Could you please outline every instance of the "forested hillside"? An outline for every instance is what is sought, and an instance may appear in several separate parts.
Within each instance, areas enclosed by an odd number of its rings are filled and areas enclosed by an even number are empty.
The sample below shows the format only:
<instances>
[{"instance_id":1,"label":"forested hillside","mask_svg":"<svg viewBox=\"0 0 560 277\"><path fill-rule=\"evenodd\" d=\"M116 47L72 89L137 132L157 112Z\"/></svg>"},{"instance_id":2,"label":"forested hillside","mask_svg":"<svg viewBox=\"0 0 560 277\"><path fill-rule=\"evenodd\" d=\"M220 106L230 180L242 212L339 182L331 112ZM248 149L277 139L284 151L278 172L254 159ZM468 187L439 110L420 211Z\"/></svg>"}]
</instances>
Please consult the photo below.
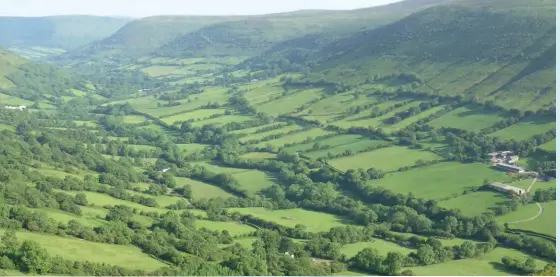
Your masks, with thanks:
<instances>
[{"instance_id":1,"label":"forested hillside","mask_svg":"<svg viewBox=\"0 0 560 277\"><path fill-rule=\"evenodd\" d=\"M502 106L526 110L533 110L554 105L555 93L555 32L554 1L460 1L449 4L441 5L414 14L400 21L377 29L361 32L332 43L323 48L316 57L322 61L316 78L325 78L331 81L338 80L349 83L361 82L373 77L384 78L396 73L410 73L417 76L416 84L404 82L406 91L412 84L415 90L441 95L473 97L483 100L490 100Z\"/></svg>"},{"instance_id":2,"label":"forested hillside","mask_svg":"<svg viewBox=\"0 0 560 277\"><path fill-rule=\"evenodd\" d=\"M131 20L127 18L102 17L96 16L51 16L49 17L0 17L0 45L24 55L31 57L39 57L48 55L59 54L64 51L77 48L111 35Z\"/></svg>"}]
</instances>

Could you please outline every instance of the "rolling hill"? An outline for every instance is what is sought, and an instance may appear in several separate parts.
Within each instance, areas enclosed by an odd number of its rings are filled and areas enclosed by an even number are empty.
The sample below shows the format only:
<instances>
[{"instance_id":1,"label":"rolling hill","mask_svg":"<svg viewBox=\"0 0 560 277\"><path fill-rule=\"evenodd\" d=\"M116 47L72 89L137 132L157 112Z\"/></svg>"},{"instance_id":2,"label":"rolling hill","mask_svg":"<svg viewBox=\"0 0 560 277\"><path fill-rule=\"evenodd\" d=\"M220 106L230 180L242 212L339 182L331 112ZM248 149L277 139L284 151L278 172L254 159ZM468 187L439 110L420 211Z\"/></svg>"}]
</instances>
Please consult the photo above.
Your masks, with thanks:
<instances>
[{"instance_id":1,"label":"rolling hill","mask_svg":"<svg viewBox=\"0 0 560 277\"><path fill-rule=\"evenodd\" d=\"M226 56L257 56L277 44L315 33L322 33L332 37L336 37L359 30L372 29L399 19L412 13L435 4L446 2L446 0L431 0L415 1L409 0L392 4L370 8L347 11L301 11L250 17L244 20L224 22L207 26L193 32L188 33L171 41L153 52L154 55L161 55L169 57Z\"/></svg>"},{"instance_id":2,"label":"rolling hill","mask_svg":"<svg viewBox=\"0 0 560 277\"><path fill-rule=\"evenodd\" d=\"M23 54L32 55L34 52L55 54L82 46L111 35L131 20L124 18L92 16L73 15L70 16L28 17L0 17L0 45Z\"/></svg>"},{"instance_id":3,"label":"rolling hill","mask_svg":"<svg viewBox=\"0 0 560 277\"><path fill-rule=\"evenodd\" d=\"M555 10L553 1L478 1L459 1L435 6L411 15L397 22L376 29L359 32L326 45L314 56L320 64L315 70L315 78L324 78L334 81L338 80L349 83L359 83L375 76L388 77L395 73L414 73L419 79L420 86L416 89L434 94L454 96L458 95L486 100L491 100L500 105L523 110L534 110L553 105L555 97ZM392 85L403 85L402 82L391 82Z\"/></svg>"},{"instance_id":4,"label":"rolling hill","mask_svg":"<svg viewBox=\"0 0 560 277\"><path fill-rule=\"evenodd\" d=\"M130 22L111 35L61 56L64 58L73 59L87 57L104 57L121 54L130 55L143 55L163 45L169 41L186 33L191 32L208 25L230 20L235 20L237 17L201 16L155 16L141 19Z\"/></svg>"}]
</instances>

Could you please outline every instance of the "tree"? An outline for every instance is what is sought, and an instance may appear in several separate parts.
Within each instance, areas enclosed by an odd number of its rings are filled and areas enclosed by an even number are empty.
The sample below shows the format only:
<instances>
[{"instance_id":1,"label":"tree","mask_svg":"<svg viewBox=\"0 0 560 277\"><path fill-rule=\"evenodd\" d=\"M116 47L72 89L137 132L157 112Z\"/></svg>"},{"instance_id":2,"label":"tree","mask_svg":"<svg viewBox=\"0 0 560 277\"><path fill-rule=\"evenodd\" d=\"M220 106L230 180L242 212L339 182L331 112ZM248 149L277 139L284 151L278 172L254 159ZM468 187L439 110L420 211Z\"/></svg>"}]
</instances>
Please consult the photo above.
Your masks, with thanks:
<instances>
[{"instance_id":1,"label":"tree","mask_svg":"<svg viewBox=\"0 0 560 277\"><path fill-rule=\"evenodd\" d=\"M422 245L417 251L416 255L419 261L422 265L429 265L434 264L436 260L435 258L435 254L432 247L428 245Z\"/></svg>"},{"instance_id":2,"label":"tree","mask_svg":"<svg viewBox=\"0 0 560 277\"><path fill-rule=\"evenodd\" d=\"M394 252L389 252L387 255L386 259L384 261L384 265L386 269L386 274L391 275L398 275L399 271L402 269L404 261L404 257L402 254Z\"/></svg>"},{"instance_id":3,"label":"tree","mask_svg":"<svg viewBox=\"0 0 560 277\"><path fill-rule=\"evenodd\" d=\"M26 240L22 243L18 254L21 268L25 271L34 274L39 274L44 275L50 272L52 266L49 255L45 249L41 248L37 242Z\"/></svg>"}]
</instances>

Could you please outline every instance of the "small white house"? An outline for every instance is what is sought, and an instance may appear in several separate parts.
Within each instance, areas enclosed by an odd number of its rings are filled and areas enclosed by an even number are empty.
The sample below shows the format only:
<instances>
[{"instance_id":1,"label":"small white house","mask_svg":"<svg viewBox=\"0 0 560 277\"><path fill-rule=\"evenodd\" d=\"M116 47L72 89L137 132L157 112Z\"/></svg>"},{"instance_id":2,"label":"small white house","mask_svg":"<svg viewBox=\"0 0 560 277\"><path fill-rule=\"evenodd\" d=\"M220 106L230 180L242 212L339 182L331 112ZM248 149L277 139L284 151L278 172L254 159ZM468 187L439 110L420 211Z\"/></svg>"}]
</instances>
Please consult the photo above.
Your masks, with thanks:
<instances>
[{"instance_id":1,"label":"small white house","mask_svg":"<svg viewBox=\"0 0 560 277\"><path fill-rule=\"evenodd\" d=\"M26 109L27 107L23 105L17 106L11 106L7 105L6 104L5 109L15 110L19 110L22 111Z\"/></svg>"},{"instance_id":2,"label":"small white house","mask_svg":"<svg viewBox=\"0 0 560 277\"><path fill-rule=\"evenodd\" d=\"M160 172L165 173L171 170L171 168L167 168L165 169L164 169Z\"/></svg>"}]
</instances>

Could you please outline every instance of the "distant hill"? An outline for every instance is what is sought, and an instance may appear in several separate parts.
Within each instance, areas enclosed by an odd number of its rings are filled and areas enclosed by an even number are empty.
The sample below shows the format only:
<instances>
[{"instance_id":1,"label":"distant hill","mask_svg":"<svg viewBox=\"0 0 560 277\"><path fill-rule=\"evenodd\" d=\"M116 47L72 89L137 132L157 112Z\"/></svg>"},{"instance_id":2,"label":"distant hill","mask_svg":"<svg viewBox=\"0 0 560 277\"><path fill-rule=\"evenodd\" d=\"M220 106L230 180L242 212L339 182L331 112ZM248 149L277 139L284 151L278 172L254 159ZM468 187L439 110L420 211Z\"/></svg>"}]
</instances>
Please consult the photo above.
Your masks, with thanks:
<instances>
[{"instance_id":1,"label":"distant hill","mask_svg":"<svg viewBox=\"0 0 560 277\"><path fill-rule=\"evenodd\" d=\"M130 22L111 35L105 38L85 46L75 51L70 52L64 56L68 58L76 58L103 57L122 54L127 55L140 55L148 53L177 37L189 32L195 31L205 26L229 20L234 20L238 17L202 16L156 16L135 20Z\"/></svg>"},{"instance_id":2,"label":"distant hill","mask_svg":"<svg viewBox=\"0 0 560 277\"><path fill-rule=\"evenodd\" d=\"M474 1L458 1L433 7L411 15L397 22L376 29L362 31L324 46L311 58L320 63L314 71L315 78L352 83L362 82L369 78L390 76L395 73L412 73L422 81L416 85L416 90L445 95L459 95L494 101L500 105L525 110L532 110L553 105L555 100L555 2L551 0L534 1L502 0L478 0ZM411 83L387 82L387 84L405 85L402 89L409 91Z\"/></svg>"},{"instance_id":3,"label":"distant hill","mask_svg":"<svg viewBox=\"0 0 560 277\"><path fill-rule=\"evenodd\" d=\"M47 100L54 102L56 97L67 95L73 96L69 89L82 88L85 82L82 78L65 71L57 69L50 65L32 62L6 50L0 49L0 95L9 95L31 101Z\"/></svg>"},{"instance_id":4,"label":"distant hill","mask_svg":"<svg viewBox=\"0 0 560 277\"><path fill-rule=\"evenodd\" d=\"M0 45L6 48L30 48L34 47L53 48L58 48L66 50L74 49L111 35L131 20L126 18L73 15L71 16L29 17L0 17Z\"/></svg>"},{"instance_id":5,"label":"distant hill","mask_svg":"<svg viewBox=\"0 0 560 277\"><path fill-rule=\"evenodd\" d=\"M399 19L413 12L431 5L448 1L440 0L431 0L415 1L409 0L393 4L370 8L347 11L334 11L320 10L300 11L259 16L253 16L243 20L225 22L207 26L195 31L184 35L173 40L155 51L154 54L175 57L202 56L254 56L262 53L276 44L318 32L327 33L331 36L377 27Z\"/></svg>"}]
</instances>

